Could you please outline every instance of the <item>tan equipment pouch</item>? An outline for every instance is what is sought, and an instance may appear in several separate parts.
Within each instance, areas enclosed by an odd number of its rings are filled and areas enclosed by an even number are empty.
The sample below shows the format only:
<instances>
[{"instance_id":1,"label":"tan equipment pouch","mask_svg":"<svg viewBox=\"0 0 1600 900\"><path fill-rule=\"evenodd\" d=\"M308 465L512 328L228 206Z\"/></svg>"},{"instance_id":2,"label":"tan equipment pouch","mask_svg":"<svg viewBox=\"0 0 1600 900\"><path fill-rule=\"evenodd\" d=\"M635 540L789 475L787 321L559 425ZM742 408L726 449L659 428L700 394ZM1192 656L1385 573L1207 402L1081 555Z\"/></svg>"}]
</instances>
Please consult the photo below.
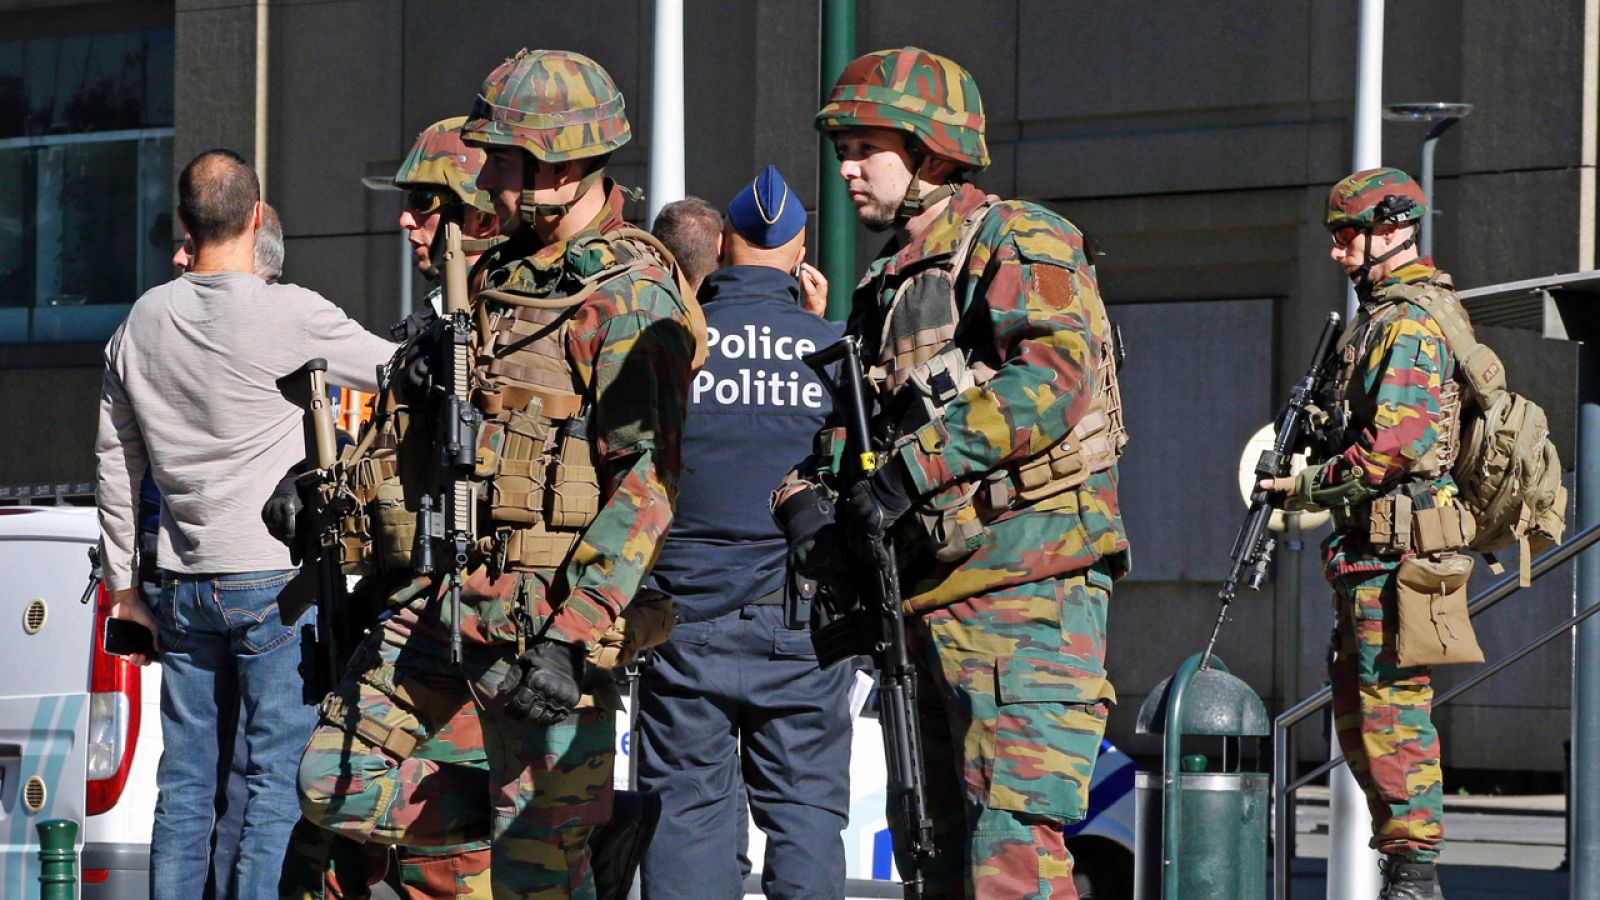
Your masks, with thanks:
<instances>
[{"instance_id":1,"label":"tan equipment pouch","mask_svg":"<svg viewBox=\"0 0 1600 900\"><path fill-rule=\"evenodd\" d=\"M1411 496L1398 490L1371 501L1368 525L1369 537L1374 549L1380 554L1395 555L1411 552L1424 555L1438 554L1468 548L1474 535L1475 521L1471 514L1458 503L1417 509Z\"/></svg>"},{"instance_id":2,"label":"tan equipment pouch","mask_svg":"<svg viewBox=\"0 0 1600 900\"><path fill-rule=\"evenodd\" d=\"M495 522L531 525L539 520L540 510L534 502L542 491L547 463L545 453L551 430L551 421L542 414L542 405L536 396L526 408L509 412L503 426L493 427L487 424L480 431L479 460L489 462L483 468L493 472L490 515Z\"/></svg>"},{"instance_id":3,"label":"tan equipment pouch","mask_svg":"<svg viewBox=\"0 0 1600 900\"><path fill-rule=\"evenodd\" d=\"M1484 662L1485 657L1476 639L1468 612L1467 582L1473 567L1473 558L1462 553L1445 553L1436 558L1420 555L1407 556L1400 564L1396 577L1398 591L1396 652L1398 665L1403 667L1428 666Z\"/></svg>"},{"instance_id":4,"label":"tan equipment pouch","mask_svg":"<svg viewBox=\"0 0 1600 900\"><path fill-rule=\"evenodd\" d=\"M642 589L633 600L600 638L587 657L588 662L600 669L613 670L631 665L641 651L657 646L668 640L677 621L674 612L671 598L662 592Z\"/></svg>"}]
</instances>

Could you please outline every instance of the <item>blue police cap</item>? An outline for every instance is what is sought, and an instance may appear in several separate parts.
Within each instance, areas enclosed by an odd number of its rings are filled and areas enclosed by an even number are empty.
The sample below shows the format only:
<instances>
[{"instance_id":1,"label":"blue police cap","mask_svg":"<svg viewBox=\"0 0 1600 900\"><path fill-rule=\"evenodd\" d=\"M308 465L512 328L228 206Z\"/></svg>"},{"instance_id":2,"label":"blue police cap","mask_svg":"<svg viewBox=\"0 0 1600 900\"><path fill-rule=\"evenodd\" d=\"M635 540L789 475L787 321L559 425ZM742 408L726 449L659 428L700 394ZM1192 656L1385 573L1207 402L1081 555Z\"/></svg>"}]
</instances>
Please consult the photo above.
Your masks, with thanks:
<instances>
[{"instance_id":1,"label":"blue police cap","mask_svg":"<svg viewBox=\"0 0 1600 900\"><path fill-rule=\"evenodd\" d=\"M764 171L737 193L728 205L727 214L733 229L741 236L755 246L771 249L787 243L803 230L806 222L806 213L800 200L789 188L775 166L769 164Z\"/></svg>"}]
</instances>

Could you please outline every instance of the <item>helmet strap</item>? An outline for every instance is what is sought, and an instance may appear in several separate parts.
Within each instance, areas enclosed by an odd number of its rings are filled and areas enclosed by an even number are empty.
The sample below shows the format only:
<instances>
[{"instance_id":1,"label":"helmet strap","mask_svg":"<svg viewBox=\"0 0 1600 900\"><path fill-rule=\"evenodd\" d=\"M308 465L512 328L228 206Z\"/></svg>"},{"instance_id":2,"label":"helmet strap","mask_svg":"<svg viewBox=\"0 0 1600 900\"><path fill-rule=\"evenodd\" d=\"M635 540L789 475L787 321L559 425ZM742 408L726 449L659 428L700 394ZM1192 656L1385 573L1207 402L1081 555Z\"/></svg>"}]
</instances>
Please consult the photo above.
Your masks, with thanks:
<instances>
[{"instance_id":1,"label":"helmet strap","mask_svg":"<svg viewBox=\"0 0 1600 900\"><path fill-rule=\"evenodd\" d=\"M907 153L913 163L910 183L896 211L895 222L896 227L903 226L911 219L956 193L959 181L953 179L938 186L924 195L920 193L920 175L928 155L921 148L912 146L908 139Z\"/></svg>"},{"instance_id":2,"label":"helmet strap","mask_svg":"<svg viewBox=\"0 0 1600 900\"><path fill-rule=\"evenodd\" d=\"M519 205L519 218L525 226L532 227L538 217L563 216L598 183L604 178L604 166L597 167L585 175L579 182L572 200L561 204L550 204L538 203L534 198L534 190L531 185L536 167L542 163L535 161L535 169L528 170Z\"/></svg>"},{"instance_id":3,"label":"helmet strap","mask_svg":"<svg viewBox=\"0 0 1600 900\"><path fill-rule=\"evenodd\" d=\"M1371 241L1375 229L1385 223L1378 223L1362 232L1364 243L1364 263L1351 274L1351 281L1358 286L1373 287L1371 272L1373 267L1389 260L1409 248L1417 245L1417 237L1418 227L1412 226L1408 238L1378 257L1371 257Z\"/></svg>"}]
</instances>

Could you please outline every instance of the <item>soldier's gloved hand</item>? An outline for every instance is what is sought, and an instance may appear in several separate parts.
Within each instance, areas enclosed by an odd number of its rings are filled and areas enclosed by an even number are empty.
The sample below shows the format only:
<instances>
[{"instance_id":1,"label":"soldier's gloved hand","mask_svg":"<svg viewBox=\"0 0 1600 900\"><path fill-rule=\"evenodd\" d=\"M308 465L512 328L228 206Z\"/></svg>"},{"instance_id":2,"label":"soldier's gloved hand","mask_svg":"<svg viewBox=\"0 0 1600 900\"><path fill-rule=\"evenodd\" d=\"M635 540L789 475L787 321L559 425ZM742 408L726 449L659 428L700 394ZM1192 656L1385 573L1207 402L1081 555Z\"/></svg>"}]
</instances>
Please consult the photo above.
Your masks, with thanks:
<instances>
[{"instance_id":1,"label":"soldier's gloved hand","mask_svg":"<svg viewBox=\"0 0 1600 900\"><path fill-rule=\"evenodd\" d=\"M1294 476L1284 508L1291 510L1317 511L1360 502L1376 492L1362 480L1359 472L1342 458L1337 457L1319 465L1306 467Z\"/></svg>"},{"instance_id":2,"label":"soldier's gloved hand","mask_svg":"<svg viewBox=\"0 0 1600 900\"><path fill-rule=\"evenodd\" d=\"M872 544L883 536L896 521L909 511L913 503L915 488L902 462L897 458L891 458L889 462L852 486L846 496L844 506L853 549L864 559L872 558Z\"/></svg>"},{"instance_id":3,"label":"soldier's gloved hand","mask_svg":"<svg viewBox=\"0 0 1600 900\"><path fill-rule=\"evenodd\" d=\"M403 403L410 405L419 403L426 398L431 381L432 358L429 352L420 345L424 342L415 342L407 347L405 356L391 382L396 397Z\"/></svg>"},{"instance_id":4,"label":"soldier's gloved hand","mask_svg":"<svg viewBox=\"0 0 1600 900\"><path fill-rule=\"evenodd\" d=\"M803 576L828 583L849 572L833 503L813 489L807 488L788 497L774 512L774 517L784 533L788 543L788 558L790 569Z\"/></svg>"},{"instance_id":5,"label":"soldier's gloved hand","mask_svg":"<svg viewBox=\"0 0 1600 900\"><path fill-rule=\"evenodd\" d=\"M277 484L261 510L261 517L270 535L294 551L298 550L297 536L299 520L304 509L304 503L297 483L302 467L297 465L290 468Z\"/></svg>"},{"instance_id":6,"label":"soldier's gloved hand","mask_svg":"<svg viewBox=\"0 0 1600 900\"><path fill-rule=\"evenodd\" d=\"M582 647L554 640L538 640L515 660L501 693L506 697L507 711L512 715L545 725L554 724L567 717L580 700L579 676L585 658Z\"/></svg>"},{"instance_id":7,"label":"soldier's gloved hand","mask_svg":"<svg viewBox=\"0 0 1600 900\"><path fill-rule=\"evenodd\" d=\"M399 344L414 341L426 331L432 323L439 319L439 314L429 305L412 312L403 319L390 327L390 338Z\"/></svg>"}]
</instances>

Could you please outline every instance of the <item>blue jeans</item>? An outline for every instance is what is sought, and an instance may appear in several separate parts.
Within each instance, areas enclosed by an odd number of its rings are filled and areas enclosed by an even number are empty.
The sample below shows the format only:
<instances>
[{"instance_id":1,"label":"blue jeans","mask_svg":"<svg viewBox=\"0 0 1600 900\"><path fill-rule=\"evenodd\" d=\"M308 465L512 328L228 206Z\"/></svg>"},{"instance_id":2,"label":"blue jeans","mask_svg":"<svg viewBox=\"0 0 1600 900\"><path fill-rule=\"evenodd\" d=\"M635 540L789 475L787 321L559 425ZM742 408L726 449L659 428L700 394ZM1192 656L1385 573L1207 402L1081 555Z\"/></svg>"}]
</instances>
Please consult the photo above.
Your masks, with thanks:
<instances>
[{"instance_id":1,"label":"blue jeans","mask_svg":"<svg viewBox=\"0 0 1600 900\"><path fill-rule=\"evenodd\" d=\"M282 621L276 598L295 572L285 570L204 576L166 575L157 606L163 670L161 709L164 750L157 771L158 796L151 847L151 896L157 900L196 896L206 881L219 767L219 729L230 718L223 707L233 699L236 686L248 757L243 825L234 872L238 898L274 898L290 831L300 816L295 781L300 754L316 721L316 710L308 704L301 673L303 631L309 640L315 617L310 611L293 626Z\"/></svg>"}]
</instances>

